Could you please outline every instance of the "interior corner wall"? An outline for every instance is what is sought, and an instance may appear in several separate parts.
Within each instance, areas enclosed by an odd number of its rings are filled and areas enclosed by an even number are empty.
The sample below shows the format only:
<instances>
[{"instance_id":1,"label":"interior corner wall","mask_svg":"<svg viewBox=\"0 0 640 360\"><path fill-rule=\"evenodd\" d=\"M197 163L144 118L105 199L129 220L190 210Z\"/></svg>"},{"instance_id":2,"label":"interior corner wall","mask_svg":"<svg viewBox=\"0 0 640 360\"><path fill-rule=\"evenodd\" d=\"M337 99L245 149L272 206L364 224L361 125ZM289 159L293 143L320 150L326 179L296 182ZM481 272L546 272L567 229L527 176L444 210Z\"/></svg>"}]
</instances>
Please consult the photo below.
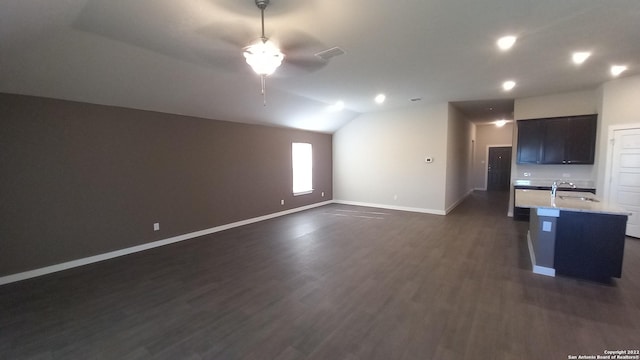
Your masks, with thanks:
<instances>
[{"instance_id":1,"label":"interior corner wall","mask_svg":"<svg viewBox=\"0 0 640 360\"><path fill-rule=\"evenodd\" d=\"M501 127L497 127L493 124L481 125L476 125L476 145L473 162L472 173L472 188L479 190L487 190L487 176L488 146L512 146L513 140L513 131L514 123L508 123Z\"/></svg>"},{"instance_id":2,"label":"interior corner wall","mask_svg":"<svg viewBox=\"0 0 640 360\"><path fill-rule=\"evenodd\" d=\"M17 95L0 94L0 276L8 275L105 253L321 202L332 199L332 135L282 128L243 124L129 109ZM292 196L291 161L291 144L294 140L313 144L314 194ZM155 222L160 223L160 231L152 231Z\"/></svg>"},{"instance_id":3,"label":"interior corner wall","mask_svg":"<svg viewBox=\"0 0 640 360\"><path fill-rule=\"evenodd\" d=\"M448 103L361 115L338 130L333 136L334 150L334 198L338 201L366 204L374 206L410 209L431 213L444 214L446 185L445 180L447 157L447 139ZM425 157L431 157L435 160L431 163L425 162Z\"/></svg>"},{"instance_id":4,"label":"interior corner wall","mask_svg":"<svg viewBox=\"0 0 640 360\"><path fill-rule=\"evenodd\" d=\"M602 85L601 90L602 95L600 121L598 129L599 133L596 159L600 159L599 163L597 181L597 188L603 190L598 193L603 193L606 185L605 178L607 158L608 134L610 126L629 125L635 125L640 124L640 107L638 103L640 99L640 76L618 79L607 82Z\"/></svg>"},{"instance_id":5,"label":"interior corner wall","mask_svg":"<svg viewBox=\"0 0 640 360\"><path fill-rule=\"evenodd\" d=\"M445 211L449 212L467 196L470 192L471 157L473 136L474 128L472 123L455 107L449 104L448 109L447 144L446 170Z\"/></svg>"}]
</instances>

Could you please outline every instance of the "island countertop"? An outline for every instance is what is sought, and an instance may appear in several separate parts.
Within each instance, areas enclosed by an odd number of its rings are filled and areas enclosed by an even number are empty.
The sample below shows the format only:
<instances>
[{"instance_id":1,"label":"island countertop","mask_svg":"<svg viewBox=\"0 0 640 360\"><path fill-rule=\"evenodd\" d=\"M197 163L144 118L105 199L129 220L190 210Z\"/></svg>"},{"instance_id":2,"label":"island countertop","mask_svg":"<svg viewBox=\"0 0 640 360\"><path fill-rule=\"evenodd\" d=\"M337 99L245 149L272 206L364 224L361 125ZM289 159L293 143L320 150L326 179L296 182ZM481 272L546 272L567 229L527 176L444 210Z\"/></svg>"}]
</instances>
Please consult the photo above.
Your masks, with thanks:
<instances>
[{"instance_id":1,"label":"island countertop","mask_svg":"<svg viewBox=\"0 0 640 360\"><path fill-rule=\"evenodd\" d=\"M629 212L615 205L601 200L591 193L585 192L571 192L558 190L555 198L551 197L550 191L541 190L515 189L515 206L523 208L545 208L562 210L566 211L583 212L597 213L617 215L630 215ZM580 198L595 199L595 201L584 200Z\"/></svg>"}]
</instances>

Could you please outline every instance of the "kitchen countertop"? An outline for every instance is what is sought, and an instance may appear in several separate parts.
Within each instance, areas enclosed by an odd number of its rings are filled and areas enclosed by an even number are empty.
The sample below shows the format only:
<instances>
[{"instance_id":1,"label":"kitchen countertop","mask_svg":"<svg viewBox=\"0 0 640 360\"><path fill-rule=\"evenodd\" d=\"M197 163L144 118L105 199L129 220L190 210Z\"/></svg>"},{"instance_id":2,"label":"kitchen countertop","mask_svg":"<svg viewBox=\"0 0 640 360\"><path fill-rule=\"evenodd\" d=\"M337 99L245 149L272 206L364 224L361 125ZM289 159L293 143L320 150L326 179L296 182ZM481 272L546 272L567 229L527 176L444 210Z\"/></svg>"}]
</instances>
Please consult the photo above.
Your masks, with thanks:
<instances>
[{"instance_id":1,"label":"kitchen countertop","mask_svg":"<svg viewBox=\"0 0 640 360\"><path fill-rule=\"evenodd\" d=\"M613 204L604 202L593 194L588 192L570 192L558 190L555 199L551 197L550 191L540 190L516 189L515 198L515 206L525 208L545 208L562 210L566 211L583 212L597 213L617 215L630 215L629 212ZM586 201L575 197L584 197L599 200L597 201ZM565 198L561 197L568 196Z\"/></svg>"},{"instance_id":2,"label":"kitchen countertop","mask_svg":"<svg viewBox=\"0 0 640 360\"><path fill-rule=\"evenodd\" d=\"M593 181L587 180L573 180L561 179L563 180L555 179L514 179L513 184L515 186L544 186L551 187L554 181L569 181L576 185L576 187L588 189L595 188Z\"/></svg>"}]
</instances>

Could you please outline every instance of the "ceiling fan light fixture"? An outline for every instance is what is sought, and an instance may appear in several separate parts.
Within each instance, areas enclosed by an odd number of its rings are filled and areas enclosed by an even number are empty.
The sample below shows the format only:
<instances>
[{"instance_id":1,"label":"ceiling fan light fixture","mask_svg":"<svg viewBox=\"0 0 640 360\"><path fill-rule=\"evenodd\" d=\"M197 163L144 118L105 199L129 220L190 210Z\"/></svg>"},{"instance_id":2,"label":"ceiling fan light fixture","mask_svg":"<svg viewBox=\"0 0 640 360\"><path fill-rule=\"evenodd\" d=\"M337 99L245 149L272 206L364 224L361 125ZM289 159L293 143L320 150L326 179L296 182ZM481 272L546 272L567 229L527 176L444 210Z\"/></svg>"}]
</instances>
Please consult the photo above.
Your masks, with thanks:
<instances>
[{"instance_id":1,"label":"ceiling fan light fixture","mask_svg":"<svg viewBox=\"0 0 640 360\"><path fill-rule=\"evenodd\" d=\"M273 74L278 67L283 63L284 55L275 44L267 39L262 39L255 43L245 48L244 54L247 64L249 64L255 73L261 76L267 76Z\"/></svg>"}]
</instances>

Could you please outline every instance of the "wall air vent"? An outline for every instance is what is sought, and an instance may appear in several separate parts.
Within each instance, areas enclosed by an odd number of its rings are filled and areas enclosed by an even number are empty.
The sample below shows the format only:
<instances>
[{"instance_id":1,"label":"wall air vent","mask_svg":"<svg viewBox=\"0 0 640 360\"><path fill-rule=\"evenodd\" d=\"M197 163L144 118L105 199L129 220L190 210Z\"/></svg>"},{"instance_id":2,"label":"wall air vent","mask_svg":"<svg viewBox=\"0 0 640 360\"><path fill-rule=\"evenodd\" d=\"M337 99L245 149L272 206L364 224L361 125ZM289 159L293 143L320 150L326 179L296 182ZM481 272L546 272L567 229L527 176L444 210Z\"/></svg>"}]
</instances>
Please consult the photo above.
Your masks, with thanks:
<instances>
[{"instance_id":1,"label":"wall air vent","mask_svg":"<svg viewBox=\"0 0 640 360\"><path fill-rule=\"evenodd\" d=\"M315 54L314 55L326 61L334 57L345 54L345 51L338 47L334 47L329 49L319 52Z\"/></svg>"}]
</instances>

